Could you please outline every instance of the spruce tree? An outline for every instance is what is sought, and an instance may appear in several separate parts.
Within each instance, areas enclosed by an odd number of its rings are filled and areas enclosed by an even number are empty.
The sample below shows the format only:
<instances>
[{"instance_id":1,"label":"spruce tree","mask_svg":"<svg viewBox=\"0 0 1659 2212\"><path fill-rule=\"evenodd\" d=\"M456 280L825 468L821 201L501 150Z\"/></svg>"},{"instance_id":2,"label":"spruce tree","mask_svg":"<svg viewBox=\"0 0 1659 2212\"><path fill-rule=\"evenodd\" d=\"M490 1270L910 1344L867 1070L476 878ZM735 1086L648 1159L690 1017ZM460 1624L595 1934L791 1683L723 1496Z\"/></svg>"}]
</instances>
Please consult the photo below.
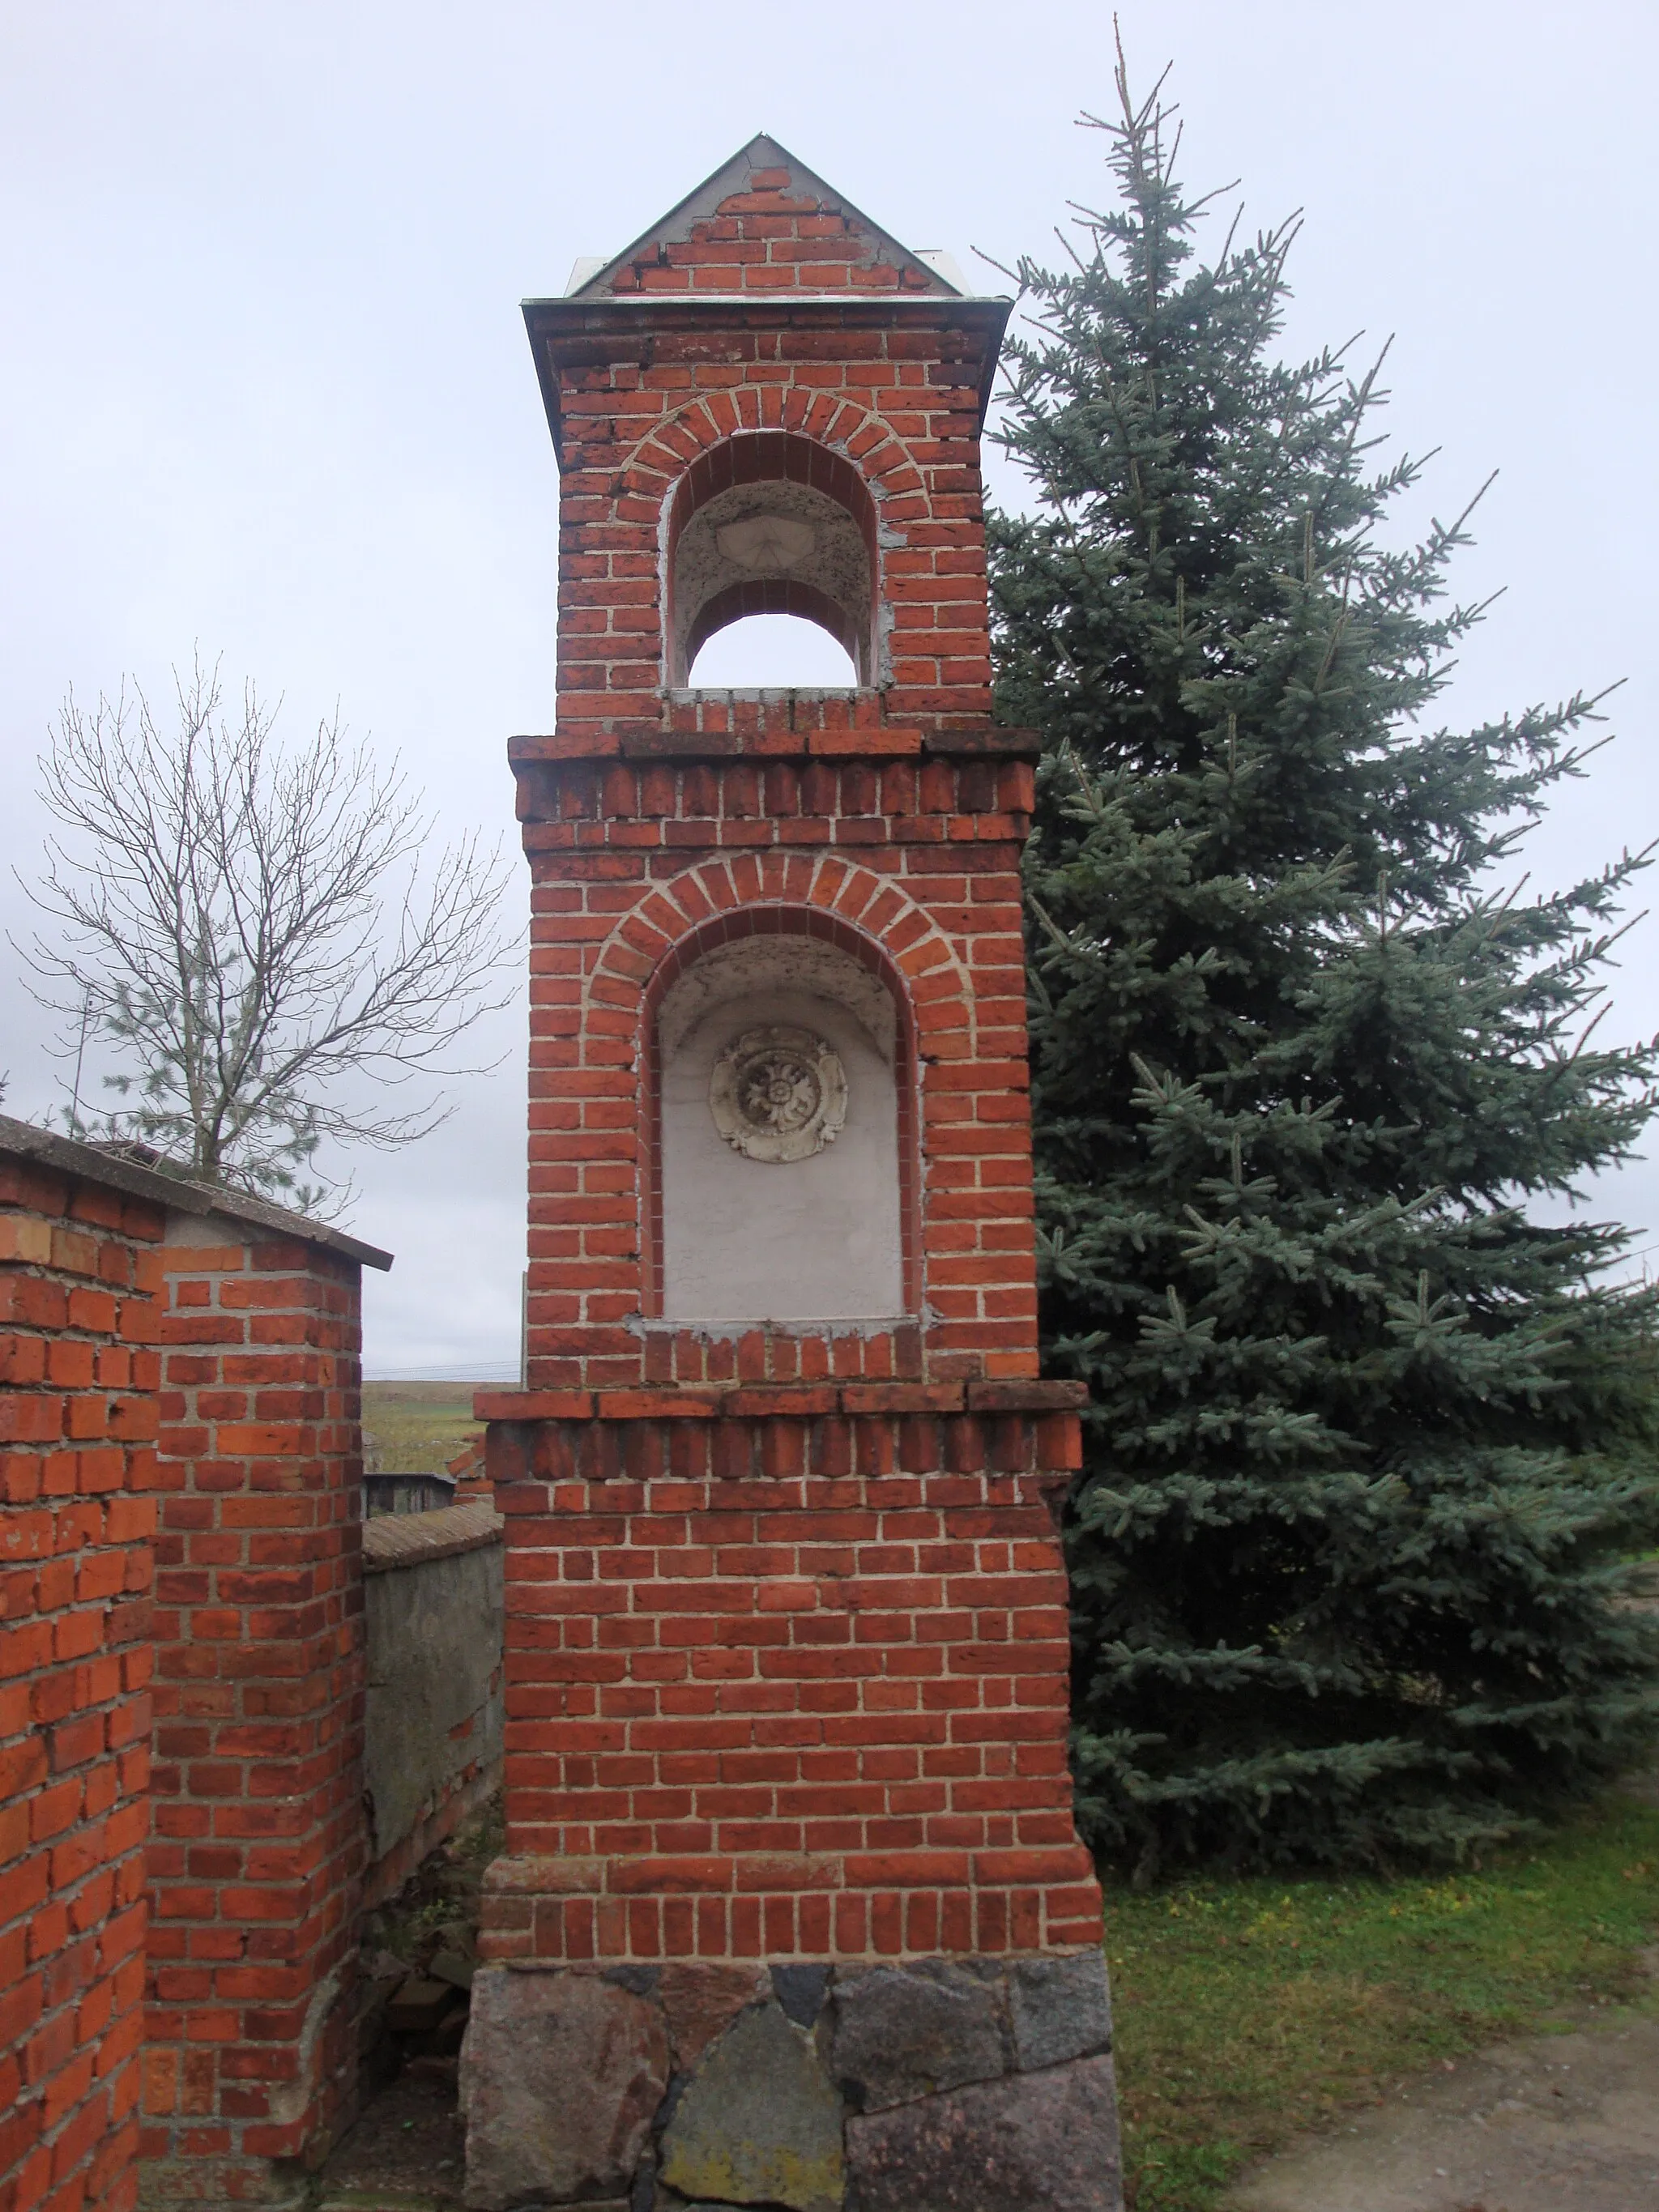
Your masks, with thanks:
<instances>
[{"instance_id":1,"label":"spruce tree","mask_svg":"<svg viewBox=\"0 0 1659 2212\"><path fill-rule=\"evenodd\" d=\"M1628 1759L1656 1717L1654 1626L1626 1603L1632 1552L1655 1539L1650 1371L1654 1295L1619 1279L1630 1231L1605 1221L1541 1226L1527 1208L1630 1153L1653 1109L1654 1048L1621 1048L1591 1035L1622 899L1644 853L1542 896L1519 875L1518 842L1590 747L1598 701L1580 696L1458 733L1431 720L1458 643L1484 611L1444 596L1468 516L1402 544L1393 520L1421 464L1378 455L1381 386L1333 351L1297 366L1278 350L1293 223L1198 258L1204 207L1176 182L1168 110L1131 101L1120 67L1121 119L1107 125L1116 204L1081 217L1073 266L1019 265L1029 334L1012 346L1005 445L1033 480L1032 513L993 518L992 592L1001 717L1042 731L1036 824L1026 859L1028 964L1044 1339L1048 1370L1087 1380L1086 1466L1069 1512L1076 1649L1074 1752L1085 1832L1143 1877L1172 1863L1388 1862L1476 1850Z\"/></svg>"}]
</instances>

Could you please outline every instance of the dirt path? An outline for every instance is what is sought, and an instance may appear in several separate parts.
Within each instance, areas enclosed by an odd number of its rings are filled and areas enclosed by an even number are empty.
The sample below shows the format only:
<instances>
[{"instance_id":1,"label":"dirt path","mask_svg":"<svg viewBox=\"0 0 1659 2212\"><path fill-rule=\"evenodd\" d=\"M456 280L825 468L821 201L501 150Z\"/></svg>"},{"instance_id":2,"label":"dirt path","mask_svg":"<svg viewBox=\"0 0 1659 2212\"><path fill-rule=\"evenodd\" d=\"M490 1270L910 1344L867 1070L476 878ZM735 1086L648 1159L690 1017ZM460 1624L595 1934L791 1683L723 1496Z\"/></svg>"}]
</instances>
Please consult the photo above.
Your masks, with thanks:
<instances>
[{"instance_id":1,"label":"dirt path","mask_svg":"<svg viewBox=\"0 0 1659 2212\"><path fill-rule=\"evenodd\" d=\"M1401 2084L1380 2106L1274 2156L1225 2198L1227 2212L1659 2212L1659 2019L1644 2012L1620 2012L1568 2034L1511 2040ZM1659 1771L1627 1776L1620 1788L1650 1802L1659 1802ZM1659 1990L1659 1944L1644 1953L1642 1962ZM1642 1610L1659 1611L1657 1595L1642 1601Z\"/></svg>"},{"instance_id":2,"label":"dirt path","mask_svg":"<svg viewBox=\"0 0 1659 2212\"><path fill-rule=\"evenodd\" d=\"M453 2063L417 2060L371 2100L356 2124L331 2155L321 2171L314 2212L458 2212L463 2177L465 2132L456 2111Z\"/></svg>"},{"instance_id":3,"label":"dirt path","mask_svg":"<svg viewBox=\"0 0 1659 2212\"><path fill-rule=\"evenodd\" d=\"M1270 2160L1227 2199L1230 2212L1659 2212L1659 2020L1626 2012L1604 2027L1500 2045L1435 2075L1416 2077L1376 2109Z\"/></svg>"}]
</instances>

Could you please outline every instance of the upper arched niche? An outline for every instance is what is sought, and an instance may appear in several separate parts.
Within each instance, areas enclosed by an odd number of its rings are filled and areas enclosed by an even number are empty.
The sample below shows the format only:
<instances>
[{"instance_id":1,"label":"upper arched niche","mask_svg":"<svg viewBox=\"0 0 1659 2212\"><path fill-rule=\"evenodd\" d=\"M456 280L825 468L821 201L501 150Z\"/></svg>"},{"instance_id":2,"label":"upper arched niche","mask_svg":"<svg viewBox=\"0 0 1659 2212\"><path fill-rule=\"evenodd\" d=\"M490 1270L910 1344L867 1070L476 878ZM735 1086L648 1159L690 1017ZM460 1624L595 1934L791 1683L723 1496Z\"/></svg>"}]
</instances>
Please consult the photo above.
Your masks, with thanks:
<instances>
[{"instance_id":1,"label":"upper arched niche","mask_svg":"<svg viewBox=\"0 0 1659 2212\"><path fill-rule=\"evenodd\" d=\"M860 686L876 684L878 542L874 502L856 470L838 454L793 433L772 431L736 434L697 457L679 480L669 502L665 538L665 682L683 686L699 649L717 631L749 615L784 612L813 621L836 638L854 662Z\"/></svg>"}]
</instances>

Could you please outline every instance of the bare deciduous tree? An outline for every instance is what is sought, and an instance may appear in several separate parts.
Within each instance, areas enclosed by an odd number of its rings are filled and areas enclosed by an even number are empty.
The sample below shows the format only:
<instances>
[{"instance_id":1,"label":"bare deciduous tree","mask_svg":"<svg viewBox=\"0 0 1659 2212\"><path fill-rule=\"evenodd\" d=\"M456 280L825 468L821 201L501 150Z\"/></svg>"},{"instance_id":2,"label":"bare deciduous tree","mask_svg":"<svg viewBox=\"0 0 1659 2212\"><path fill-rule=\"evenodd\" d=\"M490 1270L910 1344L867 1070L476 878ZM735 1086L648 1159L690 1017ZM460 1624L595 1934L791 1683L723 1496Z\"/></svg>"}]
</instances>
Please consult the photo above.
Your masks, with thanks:
<instances>
[{"instance_id":1,"label":"bare deciduous tree","mask_svg":"<svg viewBox=\"0 0 1659 2212\"><path fill-rule=\"evenodd\" d=\"M247 686L239 722L223 714L218 672L198 665L178 684L178 732L163 735L136 684L87 713L70 696L43 758L41 797L67 836L49 839L47 871L29 895L63 929L26 951L42 1001L68 1018L62 1050L76 1063L70 1121L77 1133L138 1140L204 1179L228 1181L313 1210L343 1201L338 1182L303 1182L324 1139L391 1149L428 1133L450 1111L438 1091L392 1111L385 1093L421 1078L478 1072L448 1057L473 1020L511 995L498 981L511 947L498 921L506 864L471 835L427 856L432 826L395 762L387 770L344 740L337 714L303 749L272 743L275 716ZM102 1082L127 1104L93 1115L81 1101L83 1059L104 1049L117 1063Z\"/></svg>"}]
</instances>

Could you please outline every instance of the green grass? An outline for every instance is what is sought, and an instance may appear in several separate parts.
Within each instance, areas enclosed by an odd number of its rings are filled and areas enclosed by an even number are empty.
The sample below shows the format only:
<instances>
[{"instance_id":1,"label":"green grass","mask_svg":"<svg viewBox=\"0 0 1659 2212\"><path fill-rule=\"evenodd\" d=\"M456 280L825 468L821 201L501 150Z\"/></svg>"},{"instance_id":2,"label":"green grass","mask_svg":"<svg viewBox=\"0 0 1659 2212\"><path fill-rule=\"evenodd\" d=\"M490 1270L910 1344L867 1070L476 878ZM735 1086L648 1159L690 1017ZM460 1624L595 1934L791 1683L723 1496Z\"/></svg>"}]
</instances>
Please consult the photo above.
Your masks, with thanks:
<instances>
[{"instance_id":1,"label":"green grass","mask_svg":"<svg viewBox=\"0 0 1659 2212\"><path fill-rule=\"evenodd\" d=\"M1184 1883L1142 1894L1109 1889L1106 1914L1130 2203L1137 2212L1212 2212L1227 2183L1251 2161L1346 2108L1375 2102L1403 2075L1458 2057L1500 2035L1564 2029L1596 2005L1644 1999L1648 1985L1638 1955L1659 1920L1659 1804L1617 1792L1549 1833L1462 1873L1410 1879L1282 1878Z\"/></svg>"},{"instance_id":2,"label":"green grass","mask_svg":"<svg viewBox=\"0 0 1659 2212\"><path fill-rule=\"evenodd\" d=\"M366 1462L371 1471L391 1474L441 1471L479 1425L471 1411L475 1384L462 1382L366 1382L362 1389Z\"/></svg>"}]
</instances>

